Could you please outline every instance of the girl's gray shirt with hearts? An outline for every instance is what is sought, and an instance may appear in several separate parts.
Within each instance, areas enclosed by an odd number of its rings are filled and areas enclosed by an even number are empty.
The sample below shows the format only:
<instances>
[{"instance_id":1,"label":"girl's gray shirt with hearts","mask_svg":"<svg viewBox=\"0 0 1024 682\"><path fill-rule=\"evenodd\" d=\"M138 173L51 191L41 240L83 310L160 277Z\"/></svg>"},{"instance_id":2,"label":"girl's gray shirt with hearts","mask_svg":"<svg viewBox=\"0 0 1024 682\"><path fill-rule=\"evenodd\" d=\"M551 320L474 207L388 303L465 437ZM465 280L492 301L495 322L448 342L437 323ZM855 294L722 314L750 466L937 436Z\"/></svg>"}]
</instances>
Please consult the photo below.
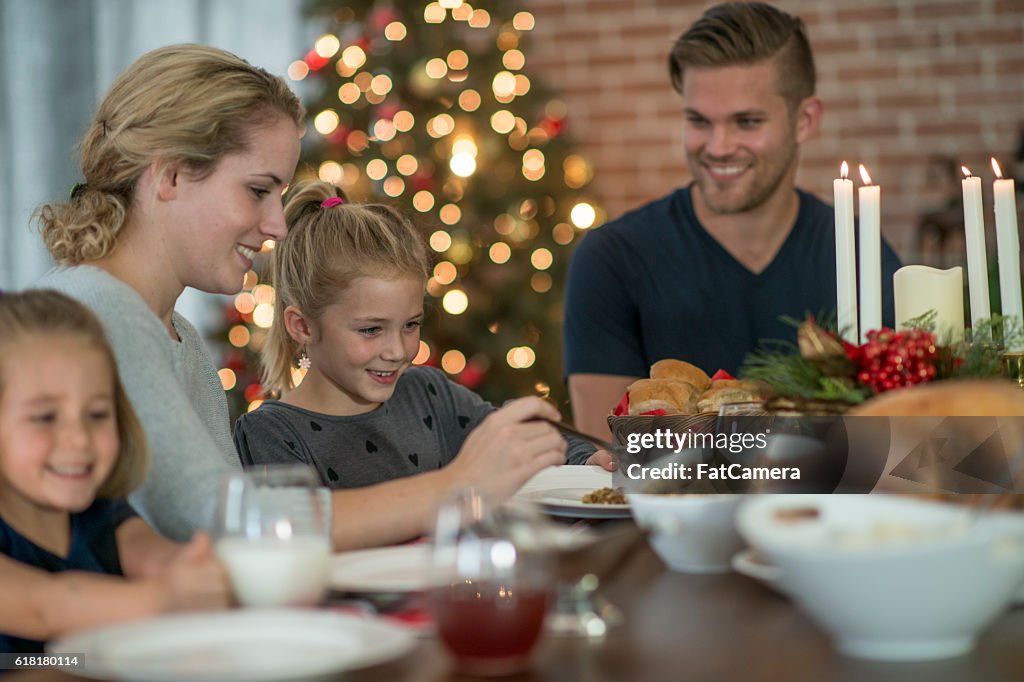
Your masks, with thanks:
<instances>
[{"instance_id":1,"label":"girl's gray shirt with hearts","mask_svg":"<svg viewBox=\"0 0 1024 682\"><path fill-rule=\"evenodd\" d=\"M411 367L399 378L393 396L374 411L354 416L335 416L314 412L273 400L266 401L256 410L241 416L236 423L234 438L242 465L273 464L301 462L316 468L324 484L331 488L362 487L441 468L454 459L468 435L495 407L470 390L448 379L442 371L429 367ZM583 464L596 451L592 445L568 438L567 464Z\"/></svg>"}]
</instances>

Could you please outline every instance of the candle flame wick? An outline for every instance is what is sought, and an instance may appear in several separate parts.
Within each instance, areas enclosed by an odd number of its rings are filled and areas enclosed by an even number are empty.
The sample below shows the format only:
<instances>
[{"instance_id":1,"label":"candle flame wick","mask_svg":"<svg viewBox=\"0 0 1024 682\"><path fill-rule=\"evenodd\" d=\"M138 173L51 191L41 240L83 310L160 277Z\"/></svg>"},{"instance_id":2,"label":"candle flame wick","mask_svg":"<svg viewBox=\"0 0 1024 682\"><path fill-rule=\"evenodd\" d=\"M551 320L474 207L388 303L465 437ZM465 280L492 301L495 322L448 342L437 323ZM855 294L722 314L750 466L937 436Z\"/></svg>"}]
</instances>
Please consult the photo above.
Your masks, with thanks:
<instances>
[{"instance_id":1,"label":"candle flame wick","mask_svg":"<svg viewBox=\"0 0 1024 682\"><path fill-rule=\"evenodd\" d=\"M841 179L847 179L848 175L849 169L848 163L844 160L841 165Z\"/></svg>"},{"instance_id":2,"label":"candle flame wick","mask_svg":"<svg viewBox=\"0 0 1024 682\"><path fill-rule=\"evenodd\" d=\"M971 177L972 175L971 171L965 166L963 165L962 164L961 169L965 177Z\"/></svg>"},{"instance_id":3,"label":"candle flame wick","mask_svg":"<svg viewBox=\"0 0 1024 682\"><path fill-rule=\"evenodd\" d=\"M999 165L994 157L991 157L991 163L992 167L996 175L997 179L1002 179L1001 169Z\"/></svg>"},{"instance_id":4,"label":"candle flame wick","mask_svg":"<svg viewBox=\"0 0 1024 682\"><path fill-rule=\"evenodd\" d=\"M871 185L872 183L871 179L864 165L860 163L859 167L859 171L864 184Z\"/></svg>"}]
</instances>

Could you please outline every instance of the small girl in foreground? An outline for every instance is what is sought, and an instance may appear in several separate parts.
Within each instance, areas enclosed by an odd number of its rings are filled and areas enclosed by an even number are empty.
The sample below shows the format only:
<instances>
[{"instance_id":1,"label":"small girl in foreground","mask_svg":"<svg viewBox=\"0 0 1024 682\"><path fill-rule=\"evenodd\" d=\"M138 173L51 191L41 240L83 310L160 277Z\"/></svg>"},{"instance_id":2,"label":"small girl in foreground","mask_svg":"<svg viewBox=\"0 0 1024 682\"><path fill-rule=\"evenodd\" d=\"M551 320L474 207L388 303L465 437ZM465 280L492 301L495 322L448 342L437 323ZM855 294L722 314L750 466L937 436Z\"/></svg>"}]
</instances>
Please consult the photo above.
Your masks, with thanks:
<instances>
[{"instance_id":1,"label":"small girl in foreground","mask_svg":"<svg viewBox=\"0 0 1024 682\"><path fill-rule=\"evenodd\" d=\"M0 295L0 605L0 652L41 653L45 641L78 629L175 610L227 607L230 596L229 581L206 536L197 536L185 547L161 538L131 511L123 499L143 478L147 462L146 439L116 375L114 359L98 320L84 306L57 292L40 290Z\"/></svg>"},{"instance_id":2,"label":"small girl in foreground","mask_svg":"<svg viewBox=\"0 0 1024 682\"><path fill-rule=\"evenodd\" d=\"M418 351L429 262L423 240L406 218L387 205L349 204L333 185L317 181L293 187L284 210L289 233L274 249L275 318L263 350L264 388L283 393L281 400L269 400L236 422L235 440L243 465L298 461L314 466L327 487L351 489L350 513L361 521L414 530L431 516L433 503L457 487L473 485L498 498L508 497L541 468L555 464L587 462L595 453L590 444L566 440L537 417L559 420L557 410L537 397L520 399L499 410L434 368L410 366ZM296 361L309 369L298 386L293 385L292 370Z\"/></svg>"}]
</instances>

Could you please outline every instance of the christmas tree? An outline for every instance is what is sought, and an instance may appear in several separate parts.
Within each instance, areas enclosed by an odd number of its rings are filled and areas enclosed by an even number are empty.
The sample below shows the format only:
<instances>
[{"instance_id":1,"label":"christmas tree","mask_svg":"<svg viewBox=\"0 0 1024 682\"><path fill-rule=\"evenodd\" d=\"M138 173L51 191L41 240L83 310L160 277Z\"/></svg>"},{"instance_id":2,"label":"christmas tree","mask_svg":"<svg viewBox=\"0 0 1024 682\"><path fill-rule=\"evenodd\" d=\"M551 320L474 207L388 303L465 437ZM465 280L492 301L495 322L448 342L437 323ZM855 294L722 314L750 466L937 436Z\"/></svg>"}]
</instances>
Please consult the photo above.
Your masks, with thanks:
<instances>
[{"instance_id":1,"label":"christmas tree","mask_svg":"<svg viewBox=\"0 0 1024 682\"><path fill-rule=\"evenodd\" d=\"M535 19L512 2L492 3L485 10L460 1L343 2L316 0L306 8L312 22L322 22L326 30L305 57L291 64L288 76L309 94L304 100L311 120L297 177L314 175L343 187L353 201L383 201L398 206L424 230L436 264L427 286L426 317L418 362L439 366L453 378L495 403L527 394L549 395L562 408L567 404L561 366L562 290L571 247L582 231L600 220L599 211L582 192L592 177L589 162L575 153L566 131L567 107L527 73L527 44ZM251 404L260 394L251 353L260 345L273 292L253 273L227 316L233 350L224 358L237 410Z\"/></svg>"}]
</instances>

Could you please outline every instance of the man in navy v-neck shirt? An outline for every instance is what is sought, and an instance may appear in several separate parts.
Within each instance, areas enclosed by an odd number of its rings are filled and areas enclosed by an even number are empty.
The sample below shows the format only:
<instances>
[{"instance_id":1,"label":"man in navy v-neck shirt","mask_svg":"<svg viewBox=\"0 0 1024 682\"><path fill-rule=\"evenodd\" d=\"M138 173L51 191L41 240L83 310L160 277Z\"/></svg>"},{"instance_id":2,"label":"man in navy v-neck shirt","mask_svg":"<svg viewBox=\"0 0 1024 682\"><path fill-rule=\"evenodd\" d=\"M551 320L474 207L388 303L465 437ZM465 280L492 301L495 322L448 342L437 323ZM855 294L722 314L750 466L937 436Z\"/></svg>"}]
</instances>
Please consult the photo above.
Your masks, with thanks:
<instances>
[{"instance_id":1,"label":"man in navy v-neck shirt","mask_svg":"<svg viewBox=\"0 0 1024 682\"><path fill-rule=\"evenodd\" d=\"M834 214L831 207L794 186L800 145L818 133L823 107L816 91L813 59L802 20L763 3L731 3L712 7L676 42L669 59L672 84L684 99L684 148L694 183L592 231L578 246L570 266L565 299L565 363L576 426L595 435L610 436L605 418L632 380L646 375L651 364L666 357L690 361L710 374L721 368L735 375L745 356L766 339L795 339L795 329L778 319L836 310ZM889 245L882 242L883 323L893 324L892 275L901 264Z\"/></svg>"}]
</instances>

